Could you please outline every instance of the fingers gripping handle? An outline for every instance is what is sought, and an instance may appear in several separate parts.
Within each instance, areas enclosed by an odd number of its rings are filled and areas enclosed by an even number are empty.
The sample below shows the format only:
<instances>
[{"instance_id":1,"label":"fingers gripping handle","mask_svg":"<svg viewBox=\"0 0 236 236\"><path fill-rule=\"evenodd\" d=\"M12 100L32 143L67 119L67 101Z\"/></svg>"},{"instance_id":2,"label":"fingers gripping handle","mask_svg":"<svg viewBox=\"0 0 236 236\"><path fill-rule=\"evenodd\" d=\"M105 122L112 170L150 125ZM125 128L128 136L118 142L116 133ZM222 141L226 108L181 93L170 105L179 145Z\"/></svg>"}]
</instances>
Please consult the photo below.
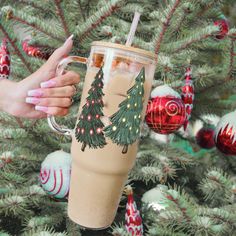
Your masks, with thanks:
<instances>
[{"instance_id":1,"label":"fingers gripping handle","mask_svg":"<svg viewBox=\"0 0 236 236\"><path fill-rule=\"evenodd\" d=\"M65 58L58 64L56 72L57 77L58 75L62 75L64 71L68 64L75 62L83 64L87 64L88 60L87 58L75 56L70 56ZM63 127L58 124L57 123L54 116L50 115L48 115L48 118L47 118L49 126L52 130L60 134L66 135L67 136L71 136L73 131L73 130L70 129L66 127Z\"/></svg>"}]
</instances>

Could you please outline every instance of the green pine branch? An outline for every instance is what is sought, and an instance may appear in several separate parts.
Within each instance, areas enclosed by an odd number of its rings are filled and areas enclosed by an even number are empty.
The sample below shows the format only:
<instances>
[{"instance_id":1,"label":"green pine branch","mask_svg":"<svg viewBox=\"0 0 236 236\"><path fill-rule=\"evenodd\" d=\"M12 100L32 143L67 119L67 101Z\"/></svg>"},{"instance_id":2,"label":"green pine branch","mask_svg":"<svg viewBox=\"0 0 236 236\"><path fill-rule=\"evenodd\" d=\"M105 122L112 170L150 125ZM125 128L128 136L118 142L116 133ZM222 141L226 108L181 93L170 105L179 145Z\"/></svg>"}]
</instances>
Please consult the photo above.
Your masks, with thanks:
<instances>
[{"instance_id":1,"label":"green pine branch","mask_svg":"<svg viewBox=\"0 0 236 236\"><path fill-rule=\"evenodd\" d=\"M206 178L202 180L201 184L199 186L204 195L205 201L210 202L211 205L218 206L223 205L223 204L232 202L233 190L233 184L227 175L222 170L215 168L211 168L207 173Z\"/></svg>"},{"instance_id":2,"label":"green pine branch","mask_svg":"<svg viewBox=\"0 0 236 236\"><path fill-rule=\"evenodd\" d=\"M70 35L69 29L67 23L65 19L64 13L61 5L61 0L54 0L55 5L57 10L56 11L57 14L60 19L62 25L66 36L68 38Z\"/></svg>"},{"instance_id":3,"label":"green pine branch","mask_svg":"<svg viewBox=\"0 0 236 236\"><path fill-rule=\"evenodd\" d=\"M109 3L108 3L88 18L85 23L77 25L75 29L75 34L77 37L80 43L83 43L93 32L97 27L101 25L102 22L114 12L120 8L123 3L123 0L114 0Z\"/></svg>"},{"instance_id":4,"label":"green pine branch","mask_svg":"<svg viewBox=\"0 0 236 236\"><path fill-rule=\"evenodd\" d=\"M43 35L60 42L64 42L64 38L61 35L61 30L58 24L55 20L53 21L51 20L47 23L46 24L42 22L36 17L28 14L24 11L13 9L12 7L8 6L7 7L3 7L1 11L6 15L4 15L8 20L12 20L15 24L20 24L20 25L29 27L32 30L34 30L43 34ZM52 29L53 26L53 31Z\"/></svg>"},{"instance_id":5,"label":"green pine branch","mask_svg":"<svg viewBox=\"0 0 236 236\"><path fill-rule=\"evenodd\" d=\"M25 57L22 52L15 36L11 31L10 33L9 26L7 28L7 26L2 19L2 17L1 16L0 26L0 30L4 36L10 44L14 50L14 51L20 59L27 70L31 73L33 72L30 64Z\"/></svg>"},{"instance_id":6,"label":"green pine branch","mask_svg":"<svg viewBox=\"0 0 236 236\"><path fill-rule=\"evenodd\" d=\"M179 0L171 0L169 6L167 6L166 12L164 12L166 18L165 19L162 24L157 30L153 40L153 48L155 53L158 54L161 46L161 43L170 23L172 17L179 5L180 5L181 1Z\"/></svg>"}]
</instances>

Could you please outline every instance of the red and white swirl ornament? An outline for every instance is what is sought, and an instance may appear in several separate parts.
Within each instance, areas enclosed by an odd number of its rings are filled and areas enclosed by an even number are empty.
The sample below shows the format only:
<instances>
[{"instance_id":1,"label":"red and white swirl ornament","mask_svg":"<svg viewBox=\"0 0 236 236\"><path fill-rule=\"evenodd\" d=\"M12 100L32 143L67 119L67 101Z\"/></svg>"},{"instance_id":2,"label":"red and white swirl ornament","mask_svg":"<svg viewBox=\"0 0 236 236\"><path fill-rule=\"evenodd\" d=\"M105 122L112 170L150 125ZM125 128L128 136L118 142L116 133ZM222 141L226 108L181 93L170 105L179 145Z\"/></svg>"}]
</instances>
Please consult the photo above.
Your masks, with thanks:
<instances>
[{"instance_id":1,"label":"red and white swirl ornament","mask_svg":"<svg viewBox=\"0 0 236 236\"><path fill-rule=\"evenodd\" d=\"M222 117L218 123L215 129L215 143L217 148L223 153L229 155L236 155L236 111L234 111Z\"/></svg>"},{"instance_id":2,"label":"red and white swirl ornament","mask_svg":"<svg viewBox=\"0 0 236 236\"><path fill-rule=\"evenodd\" d=\"M185 106L179 94L167 85L162 85L164 86L159 86L153 90L151 94L151 98L148 103L145 120L150 129L151 129L157 133L162 134L168 134L173 133L176 131L184 124L186 115L185 110Z\"/></svg>"},{"instance_id":3,"label":"red and white swirl ornament","mask_svg":"<svg viewBox=\"0 0 236 236\"><path fill-rule=\"evenodd\" d=\"M10 58L10 54L7 47L7 40L5 39L3 39L2 42L0 49L0 80L3 79L8 79L8 78L10 74L10 62L11 64Z\"/></svg>"},{"instance_id":4,"label":"red and white swirl ornament","mask_svg":"<svg viewBox=\"0 0 236 236\"><path fill-rule=\"evenodd\" d=\"M42 187L47 193L48 194L53 196L56 198L64 198L68 196L70 183L71 169L71 156L70 154L63 151L56 151L54 152L49 154L46 158L41 165L40 176L40 182Z\"/></svg>"},{"instance_id":5,"label":"red and white swirl ornament","mask_svg":"<svg viewBox=\"0 0 236 236\"><path fill-rule=\"evenodd\" d=\"M139 210L138 211L136 203L134 200L133 195L133 191L131 187L132 186L127 186L126 191L126 192L128 199L126 206L125 222L126 222L125 226L128 233L129 233L133 236L143 236L143 229L142 218L141 218Z\"/></svg>"},{"instance_id":6,"label":"red and white swirl ornament","mask_svg":"<svg viewBox=\"0 0 236 236\"><path fill-rule=\"evenodd\" d=\"M186 119L184 123L184 131L187 128L193 107L194 95L194 87L192 79L192 73L191 68L187 68L186 70L185 77L185 84L182 88L182 92L181 96L183 101L185 105L186 115Z\"/></svg>"}]
</instances>

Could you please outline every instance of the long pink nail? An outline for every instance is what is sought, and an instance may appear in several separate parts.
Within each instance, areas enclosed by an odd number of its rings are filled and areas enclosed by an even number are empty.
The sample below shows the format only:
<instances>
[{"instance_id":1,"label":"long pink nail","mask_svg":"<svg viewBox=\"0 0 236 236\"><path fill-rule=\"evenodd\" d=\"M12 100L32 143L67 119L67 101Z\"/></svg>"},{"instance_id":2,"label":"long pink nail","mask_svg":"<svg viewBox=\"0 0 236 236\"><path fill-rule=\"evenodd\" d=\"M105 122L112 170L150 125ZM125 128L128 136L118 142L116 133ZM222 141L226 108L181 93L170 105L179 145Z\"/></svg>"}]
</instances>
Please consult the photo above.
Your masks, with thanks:
<instances>
[{"instance_id":1,"label":"long pink nail","mask_svg":"<svg viewBox=\"0 0 236 236\"><path fill-rule=\"evenodd\" d=\"M40 99L39 98L31 97L27 97L25 101L27 102L25 103L35 104L35 105L39 103L40 101Z\"/></svg>"},{"instance_id":2,"label":"long pink nail","mask_svg":"<svg viewBox=\"0 0 236 236\"><path fill-rule=\"evenodd\" d=\"M27 94L28 94L28 96L42 97L41 96L43 95L43 91L40 89L37 89L33 90L29 90Z\"/></svg>"},{"instance_id":3,"label":"long pink nail","mask_svg":"<svg viewBox=\"0 0 236 236\"><path fill-rule=\"evenodd\" d=\"M75 36L73 34L68 38L67 39L64 44L65 45L66 44L71 40L73 40L71 39Z\"/></svg>"},{"instance_id":4,"label":"long pink nail","mask_svg":"<svg viewBox=\"0 0 236 236\"><path fill-rule=\"evenodd\" d=\"M35 106L35 110L46 112L48 111L48 107L42 106Z\"/></svg>"},{"instance_id":5,"label":"long pink nail","mask_svg":"<svg viewBox=\"0 0 236 236\"><path fill-rule=\"evenodd\" d=\"M42 82L40 85L40 87L43 88L47 88L54 87L56 85L56 81L54 80L48 80L50 81Z\"/></svg>"}]
</instances>

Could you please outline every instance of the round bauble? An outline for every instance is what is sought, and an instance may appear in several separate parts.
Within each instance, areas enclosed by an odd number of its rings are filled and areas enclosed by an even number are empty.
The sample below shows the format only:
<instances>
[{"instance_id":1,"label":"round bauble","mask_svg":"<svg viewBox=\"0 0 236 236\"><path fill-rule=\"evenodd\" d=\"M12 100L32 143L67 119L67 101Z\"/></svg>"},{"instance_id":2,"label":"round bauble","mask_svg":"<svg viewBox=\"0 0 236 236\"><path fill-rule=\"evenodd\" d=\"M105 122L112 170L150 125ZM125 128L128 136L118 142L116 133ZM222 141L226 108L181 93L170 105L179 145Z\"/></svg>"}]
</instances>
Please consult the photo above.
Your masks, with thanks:
<instances>
[{"instance_id":1,"label":"round bauble","mask_svg":"<svg viewBox=\"0 0 236 236\"><path fill-rule=\"evenodd\" d=\"M147 204L147 206L152 208L153 210L158 211L165 209L167 206L168 208L167 200L166 202L165 197L163 191L167 191L168 189L168 187L164 185L160 185L160 184L154 188L144 193L142 199L141 198L142 203Z\"/></svg>"},{"instance_id":2,"label":"round bauble","mask_svg":"<svg viewBox=\"0 0 236 236\"><path fill-rule=\"evenodd\" d=\"M147 124L151 129L157 133L162 134L168 134L173 133L179 129L184 123L186 119L185 105L182 100L180 95L168 86L164 85L158 87L152 91L151 98L148 103L145 120Z\"/></svg>"},{"instance_id":3,"label":"round bauble","mask_svg":"<svg viewBox=\"0 0 236 236\"><path fill-rule=\"evenodd\" d=\"M196 140L198 145L202 148L206 149L210 149L214 147L215 147L214 136L214 129L210 127L203 127L197 132L196 136Z\"/></svg>"},{"instance_id":4,"label":"round bauble","mask_svg":"<svg viewBox=\"0 0 236 236\"><path fill-rule=\"evenodd\" d=\"M220 28L219 32L215 37L220 40L224 38L227 34L229 31L229 23L227 19L225 18L218 20L214 22L215 27L216 26L219 26Z\"/></svg>"},{"instance_id":5,"label":"round bauble","mask_svg":"<svg viewBox=\"0 0 236 236\"><path fill-rule=\"evenodd\" d=\"M53 196L56 198L66 198L69 192L70 181L71 171L71 156L70 154L60 150L49 154L46 158L41 165L40 176L40 180L42 187L48 194Z\"/></svg>"},{"instance_id":6,"label":"round bauble","mask_svg":"<svg viewBox=\"0 0 236 236\"><path fill-rule=\"evenodd\" d=\"M217 125L216 129L215 130L215 143L217 148L223 153L229 155L236 155L236 111L234 111L222 117Z\"/></svg>"}]
</instances>

